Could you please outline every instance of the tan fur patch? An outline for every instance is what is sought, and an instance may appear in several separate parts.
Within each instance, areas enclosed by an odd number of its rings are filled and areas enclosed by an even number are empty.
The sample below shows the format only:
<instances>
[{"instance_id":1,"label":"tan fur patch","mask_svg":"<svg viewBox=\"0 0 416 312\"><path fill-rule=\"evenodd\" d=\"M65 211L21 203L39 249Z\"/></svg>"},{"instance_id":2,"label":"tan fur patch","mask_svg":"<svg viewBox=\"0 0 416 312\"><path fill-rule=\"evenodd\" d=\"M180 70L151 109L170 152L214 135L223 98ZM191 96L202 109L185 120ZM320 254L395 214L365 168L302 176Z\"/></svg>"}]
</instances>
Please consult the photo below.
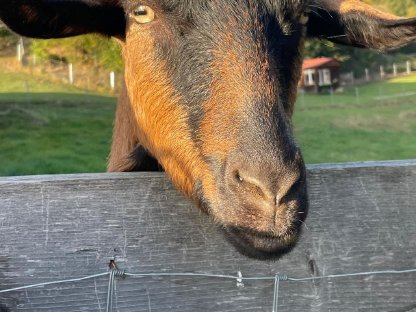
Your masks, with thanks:
<instances>
[{"instance_id":1,"label":"tan fur patch","mask_svg":"<svg viewBox=\"0 0 416 312\"><path fill-rule=\"evenodd\" d=\"M146 26L132 24L127 33L125 45L123 51L126 66L125 77L128 92L135 121L138 126L138 139L141 144L148 149L164 168L176 186L183 192L191 197L194 183L203 173L205 165L197 151L191 137L191 132L187 124L187 113L180 103L181 99L176 96L168 77L165 65L154 56L155 49L153 38Z\"/></svg>"}]
</instances>

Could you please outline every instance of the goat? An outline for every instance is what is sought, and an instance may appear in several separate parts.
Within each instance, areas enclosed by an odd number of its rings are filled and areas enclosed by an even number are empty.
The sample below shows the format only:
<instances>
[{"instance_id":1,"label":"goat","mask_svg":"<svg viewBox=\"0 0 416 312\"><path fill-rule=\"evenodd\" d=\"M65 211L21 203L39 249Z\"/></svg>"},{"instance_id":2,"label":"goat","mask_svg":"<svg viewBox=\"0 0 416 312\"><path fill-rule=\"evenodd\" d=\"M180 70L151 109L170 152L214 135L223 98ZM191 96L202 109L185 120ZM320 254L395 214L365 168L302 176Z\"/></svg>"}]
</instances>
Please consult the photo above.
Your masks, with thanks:
<instances>
[{"instance_id":1,"label":"goat","mask_svg":"<svg viewBox=\"0 0 416 312\"><path fill-rule=\"evenodd\" d=\"M291 120L300 76L304 43L306 38L321 38L348 45L382 51L400 47L416 39L416 19L406 19L382 12L358 0L1 0L0 17L13 31L25 36L37 38L59 38L91 33L96 33L117 38L121 45L125 64L125 85L120 96L116 115L111 152L108 167L108 171L155 170L160 165L171 179L173 184L216 221L234 246L246 256L262 259L275 259L290 251L299 239L302 224L307 216L308 202L305 165L299 148L294 139Z\"/></svg>"}]
</instances>

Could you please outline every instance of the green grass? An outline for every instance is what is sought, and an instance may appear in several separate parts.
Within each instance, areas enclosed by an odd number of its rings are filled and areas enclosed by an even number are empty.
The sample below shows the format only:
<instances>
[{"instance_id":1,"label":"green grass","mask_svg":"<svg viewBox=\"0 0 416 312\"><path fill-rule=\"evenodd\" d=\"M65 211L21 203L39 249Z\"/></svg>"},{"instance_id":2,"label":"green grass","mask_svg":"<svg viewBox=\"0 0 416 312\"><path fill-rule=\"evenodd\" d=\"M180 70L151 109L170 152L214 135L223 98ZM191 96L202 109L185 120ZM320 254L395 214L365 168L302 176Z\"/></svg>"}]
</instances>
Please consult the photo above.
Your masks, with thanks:
<instances>
[{"instance_id":1,"label":"green grass","mask_svg":"<svg viewBox=\"0 0 416 312\"><path fill-rule=\"evenodd\" d=\"M111 140L112 124L116 101L114 97L91 94L87 94L82 90L52 81L35 78L28 75L15 73L0 73L0 175L52 174L56 173L105 172L107 157ZM26 92L28 84L30 89L30 95Z\"/></svg>"},{"instance_id":2,"label":"green grass","mask_svg":"<svg viewBox=\"0 0 416 312\"><path fill-rule=\"evenodd\" d=\"M43 92L45 91L53 93L54 92L80 92L80 90L72 86L58 83L45 77L41 77L41 78L24 73L6 71L2 71L0 74L0 93L9 93L18 92L16 93L26 92L28 86L30 91L35 92Z\"/></svg>"},{"instance_id":3,"label":"green grass","mask_svg":"<svg viewBox=\"0 0 416 312\"><path fill-rule=\"evenodd\" d=\"M111 135L116 101L114 97L87 93L82 90L42 78L36 78L26 74L5 72L0 74L0 175L53 174L57 173L104 172L111 141ZM299 97L294 117L295 131L307 163L338 162L372 160L405 159L416 158L416 75L398 78L385 83L368 84L359 88L359 99L357 99L355 88L333 95L306 95Z\"/></svg>"},{"instance_id":4,"label":"green grass","mask_svg":"<svg viewBox=\"0 0 416 312\"><path fill-rule=\"evenodd\" d=\"M307 163L338 162L374 160L407 159L416 158L416 75L412 75L394 79L390 81L360 86L358 91L359 99L357 99L357 92L354 88L347 90L342 94L329 95L307 95L299 97L294 118L295 130L297 137Z\"/></svg>"}]
</instances>

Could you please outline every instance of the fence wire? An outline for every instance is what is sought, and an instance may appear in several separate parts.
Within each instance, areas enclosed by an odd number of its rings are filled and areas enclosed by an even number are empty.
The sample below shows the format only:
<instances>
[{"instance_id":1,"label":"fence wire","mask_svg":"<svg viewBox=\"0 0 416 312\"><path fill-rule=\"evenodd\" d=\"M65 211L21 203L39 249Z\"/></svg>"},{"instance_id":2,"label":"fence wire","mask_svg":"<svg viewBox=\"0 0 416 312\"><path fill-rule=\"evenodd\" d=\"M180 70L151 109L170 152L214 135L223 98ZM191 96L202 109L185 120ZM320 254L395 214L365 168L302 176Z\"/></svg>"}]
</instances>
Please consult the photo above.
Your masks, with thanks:
<instances>
[{"instance_id":1,"label":"fence wire","mask_svg":"<svg viewBox=\"0 0 416 312\"><path fill-rule=\"evenodd\" d=\"M113 302L115 282L116 278L129 278L164 277L199 278L208 278L227 279L236 280L236 287L244 287L244 281L274 281L273 300L272 312L278 312L279 301L279 288L280 282L301 282L318 280L331 279L368 276L387 275L392 275L411 274L416 273L416 267L415 269L399 270L391 270L373 271L353 273L336 274L317 276L298 278L293 278L283 274L277 274L273 276L245 276L240 272L236 275L232 275L205 273L194 273L188 272L166 273L162 272L146 273L129 273L124 270L114 269L107 272L86 276L82 277L35 284L2 290L0 290L0 294L22 290L60 284L74 283L105 276L109 276L108 286L106 308L106 312L113 312Z\"/></svg>"}]
</instances>

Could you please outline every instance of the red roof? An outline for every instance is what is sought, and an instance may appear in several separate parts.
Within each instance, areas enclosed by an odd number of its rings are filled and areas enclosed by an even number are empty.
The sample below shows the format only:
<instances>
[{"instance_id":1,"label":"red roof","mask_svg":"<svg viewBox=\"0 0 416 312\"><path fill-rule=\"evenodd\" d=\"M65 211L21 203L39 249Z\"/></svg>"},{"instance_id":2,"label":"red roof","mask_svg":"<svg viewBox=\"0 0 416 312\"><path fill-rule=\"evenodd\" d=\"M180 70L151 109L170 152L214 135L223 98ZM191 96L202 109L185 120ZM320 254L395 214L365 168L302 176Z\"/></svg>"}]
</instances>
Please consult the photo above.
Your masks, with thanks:
<instances>
[{"instance_id":1,"label":"red roof","mask_svg":"<svg viewBox=\"0 0 416 312\"><path fill-rule=\"evenodd\" d=\"M320 67L329 63L334 62L339 63L336 59L327 57L322 57L318 58L310 59L305 59L303 65L303 69L307 69Z\"/></svg>"}]
</instances>

